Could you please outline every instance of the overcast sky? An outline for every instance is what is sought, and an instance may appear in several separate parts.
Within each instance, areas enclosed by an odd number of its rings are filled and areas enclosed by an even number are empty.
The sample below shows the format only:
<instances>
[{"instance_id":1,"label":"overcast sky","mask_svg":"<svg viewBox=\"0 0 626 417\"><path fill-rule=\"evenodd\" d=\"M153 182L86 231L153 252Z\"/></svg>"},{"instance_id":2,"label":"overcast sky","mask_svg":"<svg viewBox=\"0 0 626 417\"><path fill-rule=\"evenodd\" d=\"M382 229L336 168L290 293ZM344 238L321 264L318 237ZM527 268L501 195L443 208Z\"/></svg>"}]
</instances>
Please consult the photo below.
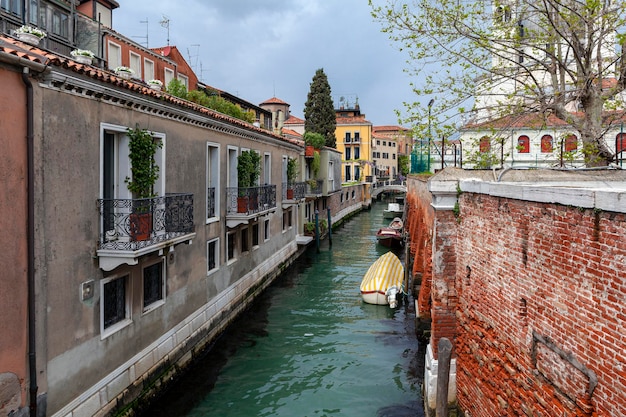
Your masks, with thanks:
<instances>
[{"instance_id":1,"label":"overcast sky","mask_svg":"<svg viewBox=\"0 0 626 417\"><path fill-rule=\"evenodd\" d=\"M410 78L403 72L407 56L388 40L387 35L381 32L381 25L372 19L367 0L118 0L120 7L113 13L113 29L145 46L148 36L148 46L152 48L167 45L168 31L158 23L166 16L169 20L169 43L178 47L201 80L207 84L257 104L275 96L289 103L292 114L301 118L312 78L318 68L323 68L328 78L335 104L343 96L352 103L358 98L361 110L374 125L399 125L394 109L403 110L403 102L416 100L410 89Z\"/></svg>"}]
</instances>

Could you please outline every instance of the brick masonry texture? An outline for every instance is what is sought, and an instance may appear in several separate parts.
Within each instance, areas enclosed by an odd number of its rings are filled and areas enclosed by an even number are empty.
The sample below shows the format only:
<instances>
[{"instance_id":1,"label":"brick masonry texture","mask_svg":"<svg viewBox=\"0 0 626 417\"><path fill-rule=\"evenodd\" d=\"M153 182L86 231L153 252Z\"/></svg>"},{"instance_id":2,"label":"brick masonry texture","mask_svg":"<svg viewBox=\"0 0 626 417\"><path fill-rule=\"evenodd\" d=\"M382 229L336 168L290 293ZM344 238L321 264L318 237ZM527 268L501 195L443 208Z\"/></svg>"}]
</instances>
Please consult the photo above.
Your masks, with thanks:
<instances>
[{"instance_id":1,"label":"brick masonry texture","mask_svg":"<svg viewBox=\"0 0 626 417\"><path fill-rule=\"evenodd\" d=\"M417 180L413 180L408 194L411 252L414 256L413 273L422 274L422 285L418 300L420 308L428 308L433 319L431 341L434 348L440 337L452 337L457 361L457 396L460 409L472 417L531 416L626 416L626 219L624 214L552 204L532 202L472 193L459 194L460 215L458 220L451 211L433 211L426 187Z\"/></svg>"}]
</instances>

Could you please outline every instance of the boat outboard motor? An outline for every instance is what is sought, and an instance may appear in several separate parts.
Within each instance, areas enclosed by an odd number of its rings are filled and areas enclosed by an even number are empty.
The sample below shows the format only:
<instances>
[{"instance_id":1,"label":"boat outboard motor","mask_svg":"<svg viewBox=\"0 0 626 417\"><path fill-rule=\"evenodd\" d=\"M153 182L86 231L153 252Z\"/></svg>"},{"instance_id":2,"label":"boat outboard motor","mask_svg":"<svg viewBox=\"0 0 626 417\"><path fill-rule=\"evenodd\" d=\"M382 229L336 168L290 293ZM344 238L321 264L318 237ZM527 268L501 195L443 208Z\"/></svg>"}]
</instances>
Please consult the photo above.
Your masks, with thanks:
<instances>
[{"instance_id":1,"label":"boat outboard motor","mask_svg":"<svg viewBox=\"0 0 626 417\"><path fill-rule=\"evenodd\" d=\"M391 286L386 292L387 299L390 307L391 308L396 308L397 306L397 301L396 296L399 291L397 287L395 286Z\"/></svg>"}]
</instances>

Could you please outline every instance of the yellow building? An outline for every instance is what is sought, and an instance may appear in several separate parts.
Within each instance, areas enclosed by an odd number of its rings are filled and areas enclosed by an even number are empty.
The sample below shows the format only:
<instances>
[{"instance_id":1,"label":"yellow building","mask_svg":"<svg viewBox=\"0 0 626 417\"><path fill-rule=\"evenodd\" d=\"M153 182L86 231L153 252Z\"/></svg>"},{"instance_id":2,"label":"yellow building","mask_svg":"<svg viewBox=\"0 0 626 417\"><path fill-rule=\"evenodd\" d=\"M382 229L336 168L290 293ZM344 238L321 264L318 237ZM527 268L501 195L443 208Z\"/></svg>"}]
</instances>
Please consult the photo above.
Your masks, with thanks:
<instances>
[{"instance_id":1,"label":"yellow building","mask_svg":"<svg viewBox=\"0 0 626 417\"><path fill-rule=\"evenodd\" d=\"M365 115L361 113L358 103L352 108L345 108L342 106L336 110L336 128L335 132L336 140L336 148L342 155L342 182L346 182L361 181L370 182L374 181L373 175L374 171L374 163L372 159L372 123L365 119Z\"/></svg>"}]
</instances>

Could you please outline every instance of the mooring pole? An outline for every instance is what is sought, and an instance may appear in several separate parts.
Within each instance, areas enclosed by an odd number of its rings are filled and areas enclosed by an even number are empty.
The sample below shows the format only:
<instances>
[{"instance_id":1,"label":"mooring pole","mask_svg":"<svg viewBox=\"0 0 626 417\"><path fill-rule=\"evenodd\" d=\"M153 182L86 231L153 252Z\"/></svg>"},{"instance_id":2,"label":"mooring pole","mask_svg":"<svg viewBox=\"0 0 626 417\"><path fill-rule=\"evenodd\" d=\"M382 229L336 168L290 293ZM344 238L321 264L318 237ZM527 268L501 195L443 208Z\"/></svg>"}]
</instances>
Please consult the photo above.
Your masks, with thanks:
<instances>
[{"instance_id":1,"label":"mooring pole","mask_svg":"<svg viewBox=\"0 0 626 417\"><path fill-rule=\"evenodd\" d=\"M331 212L330 208L327 208L327 218L328 230L328 234L329 246L332 246L332 229L331 216Z\"/></svg>"},{"instance_id":2,"label":"mooring pole","mask_svg":"<svg viewBox=\"0 0 626 417\"><path fill-rule=\"evenodd\" d=\"M439 339L438 348L438 364L437 381L436 404L436 417L448 417L448 392L452 345L449 339L443 337Z\"/></svg>"},{"instance_id":3,"label":"mooring pole","mask_svg":"<svg viewBox=\"0 0 626 417\"><path fill-rule=\"evenodd\" d=\"M317 251L319 254L320 250L320 237L319 218L319 212L316 208L315 213L315 227L316 245Z\"/></svg>"}]
</instances>

